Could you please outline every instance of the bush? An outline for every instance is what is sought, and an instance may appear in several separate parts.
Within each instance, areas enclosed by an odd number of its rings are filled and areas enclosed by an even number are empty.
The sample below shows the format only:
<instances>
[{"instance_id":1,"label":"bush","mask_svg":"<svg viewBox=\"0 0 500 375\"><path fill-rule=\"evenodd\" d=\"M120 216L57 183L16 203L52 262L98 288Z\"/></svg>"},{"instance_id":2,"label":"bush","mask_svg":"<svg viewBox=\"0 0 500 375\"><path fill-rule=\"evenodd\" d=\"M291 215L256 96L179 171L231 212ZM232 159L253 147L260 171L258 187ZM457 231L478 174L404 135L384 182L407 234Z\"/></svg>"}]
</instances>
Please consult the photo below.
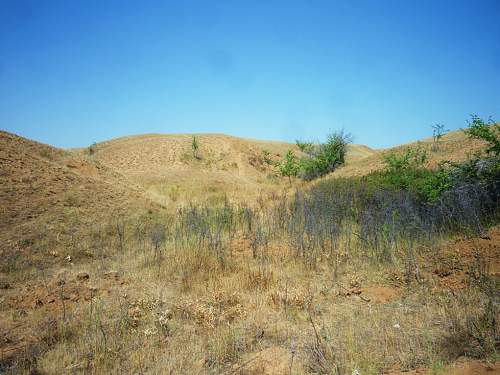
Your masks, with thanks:
<instances>
[{"instance_id":1,"label":"bush","mask_svg":"<svg viewBox=\"0 0 500 375\"><path fill-rule=\"evenodd\" d=\"M482 119L475 115L471 115L471 120L469 123L469 127L465 131L470 137L482 140L488 143L488 148L485 150L488 155L492 154L497 157L500 156L500 125L495 123L490 119L486 124Z\"/></svg>"},{"instance_id":2,"label":"bush","mask_svg":"<svg viewBox=\"0 0 500 375\"><path fill-rule=\"evenodd\" d=\"M372 182L380 185L397 189L407 190L416 194L422 199L426 201L433 202L437 200L444 191L448 190L452 185L450 170L441 167L436 170L432 170L425 168L425 163L427 159L427 154L425 150L419 147L414 148L407 148L404 152L400 153L391 152L387 153L383 156L385 168L382 172L372 174L369 178Z\"/></svg>"},{"instance_id":3,"label":"bush","mask_svg":"<svg viewBox=\"0 0 500 375\"><path fill-rule=\"evenodd\" d=\"M194 134L192 137L191 146L193 154L193 157L196 159L200 159L200 157L198 153L199 149L199 143L198 139Z\"/></svg>"},{"instance_id":4,"label":"bush","mask_svg":"<svg viewBox=\"0 0 500 375\"><path fill-rule=\"evenodd\" d=\"M302 178L306 180L311 180L326 175L345 163L345 158L347 150L347 146L351 141L351 136L341 131L329 135L326 143L319 145L310 151L310 157L303 158L300 162L300 166L298 174Z\"/></svg>"},{"instance_id":5,"label":"bush","mask_svg":"<svg viewBox=\"0 0 500 375\"><path fill-rule=\"evenodd\" d=\"M299 170L299 166L298 159L292 150L288 150L287 154L285 156L284 160L280 163L278 164L278 168L281 175L288 178L291 185L291 177L296 177Z\"/></svg>"}]
</instances>

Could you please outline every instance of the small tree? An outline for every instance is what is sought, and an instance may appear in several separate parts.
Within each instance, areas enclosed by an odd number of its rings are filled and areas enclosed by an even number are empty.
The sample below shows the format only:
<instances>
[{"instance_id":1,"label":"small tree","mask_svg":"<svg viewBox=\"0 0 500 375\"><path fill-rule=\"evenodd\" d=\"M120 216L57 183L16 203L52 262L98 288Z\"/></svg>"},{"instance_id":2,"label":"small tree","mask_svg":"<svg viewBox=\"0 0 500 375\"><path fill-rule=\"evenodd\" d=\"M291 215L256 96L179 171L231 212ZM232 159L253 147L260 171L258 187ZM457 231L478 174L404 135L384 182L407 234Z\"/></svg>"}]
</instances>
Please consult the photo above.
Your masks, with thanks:
<instances>
[{"instance_id":1,"label":"small tree","mask_svg":"<svg viewBox=\"0 0 500 375\"><path fill-rule=\"evenodd\" d=\"M437 150L441 141L442 137L449 131L445 129L443 124L434 124L436 125L432 125L433 131L433 142L434 142L433 146L434 150Z\"/></svg>"},{"instance_id":2,"label":"small tree","mask_svg":"<svg viewBox=\"0 0 500 375\"><path fill-rule=\"evenodd\" d=\"M290 185L291 183L291 178L297 176L299 170L299 166L298 159L292 150L288 150L287 154L285 156L284 160L280 163L278 164L278 168L281 175L285 177L288 177Z\"/></svg>"},{"instance_id":3,"label":"small tree","mask_svg":"<svg viewBox=\"0 0 500 375\"><path fill-rule=\"evenodd\" d=\"M486 150L486 154L492 154L497 157L500 156L500 125L494 123L492 119L489 119L488 123L486 123L480 118L476 115L471 115L471 121L469 121L469 127L464 131L472 138L479 139L484 141L488 143L488 147Z\"/></svg>"},{"instance_id":4,"label":"small tree","mask_svg":"<svg viewBox=\"0 0 500 375\"><path fill-rule=\"evenodd\" d=\"M197 137L194 135L193 134L191 145L193 153L193 157L197 159L199 159L198 151L199 149L199 143Z\"/></svg>"}]
</instances>

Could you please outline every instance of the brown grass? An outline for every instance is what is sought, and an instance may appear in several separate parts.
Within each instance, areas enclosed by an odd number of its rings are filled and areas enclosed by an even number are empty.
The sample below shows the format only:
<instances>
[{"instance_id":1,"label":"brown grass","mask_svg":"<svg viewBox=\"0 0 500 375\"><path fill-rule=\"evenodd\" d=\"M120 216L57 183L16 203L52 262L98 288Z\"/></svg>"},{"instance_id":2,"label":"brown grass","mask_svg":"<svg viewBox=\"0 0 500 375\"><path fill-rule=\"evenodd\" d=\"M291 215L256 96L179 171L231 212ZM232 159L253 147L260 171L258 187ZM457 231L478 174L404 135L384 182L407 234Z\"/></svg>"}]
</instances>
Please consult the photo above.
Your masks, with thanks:
<instances>
[{"instance_id":1,"label":"brown grass","mask_svg":"<svg viewBox=\"0 0 500 375\"><path fill-rule=\"evenodd\" d=\"M458 359L472 370L498 368L498 347L491 340L499 318L492 292L498 283L499 228L493 228L485 238L446 242L431 249L422 249L415 261L420 271L419 278L407 277L403 259L390 263L375 263L364 256L361 246L348 249L342 240L338 260L304 261L283 237L260 244L240 226L232 235L225 234L216 252L207 244L194 241L178 242L167 233L162 237L161 227L174 228L177 216L148 203L143 192L159 203L182 202L194 197L211 204L221 204L226 195L238 202L257 196L256 209L274 203L279 184L258 180L270 170L266 165L262 171L247 161L263 147L283 152L289 145L241 141L223 136L200 136L202 160L182 159L189 136L168 137L158 136L136 137L98 145L95 153L87 158L36 144L3 133L2 156L13 160L2 175L2 197L9 197L2 215L3 235L7 241L0 278L0 372L58 374L72 373L197 374L352 374L355 370L364 375L405 371L456 372ZM40 178L39 190L22 181L21 174ZM25 200L11 189L18 186L30 194ZM127 191L126 181L134 181L139 187ZM160 151L143 160L149 147ZM76 160L84 167L69 167L68 160ZM44 229L57 218L61 226ZM269 195L253 191L257 187L265 191L269 184ZM81 208L65 212L65 204ZM45 193L57 188L54 199ZM189 173L204 182L195 184ZM23 230L28 223L33 232Z\"/></svg>"}]
</instances>

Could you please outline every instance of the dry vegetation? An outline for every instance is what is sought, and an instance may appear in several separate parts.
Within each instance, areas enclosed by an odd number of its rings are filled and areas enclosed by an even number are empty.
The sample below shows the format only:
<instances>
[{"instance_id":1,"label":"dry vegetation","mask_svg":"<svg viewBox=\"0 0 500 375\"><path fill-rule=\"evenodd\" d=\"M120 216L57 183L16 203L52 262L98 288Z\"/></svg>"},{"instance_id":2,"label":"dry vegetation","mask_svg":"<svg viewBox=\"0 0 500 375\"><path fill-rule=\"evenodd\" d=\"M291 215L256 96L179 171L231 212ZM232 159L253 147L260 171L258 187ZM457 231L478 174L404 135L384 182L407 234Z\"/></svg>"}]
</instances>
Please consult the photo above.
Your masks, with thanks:
<instances>
[{"instance_id":1,"label":"dry vegetation","mask_svg":"<svg viewBox=\"0 0 500 375\"><path fill-rule=\"evenodd\" d=\"M190 157L189 136L150 136L125 138L96 145L90 156L83 151L65 152L2 133L2 238L4 245L0 284L0 373L188 374L368 374L412 372L445 373L499 373L499 340L498 283L500 272L500 228L495 226L498 204L468 190L452 196L467 203L451 217L448 202L432 210L403 195L380 194L368 200L362 191L335 184L317 185L312 191L294 190L275 177L261 150L270 150L271 159L284 154L290 145L239 140L224 136L200 136L200 158ZM373 158L371 151L358 146L344 170ZM71 191L79 204L67 203L66 192ZM435 153L454 152L451 142ZM401 213L397 218L386 214L396 209Z\"/></svg>"}]
</instances>

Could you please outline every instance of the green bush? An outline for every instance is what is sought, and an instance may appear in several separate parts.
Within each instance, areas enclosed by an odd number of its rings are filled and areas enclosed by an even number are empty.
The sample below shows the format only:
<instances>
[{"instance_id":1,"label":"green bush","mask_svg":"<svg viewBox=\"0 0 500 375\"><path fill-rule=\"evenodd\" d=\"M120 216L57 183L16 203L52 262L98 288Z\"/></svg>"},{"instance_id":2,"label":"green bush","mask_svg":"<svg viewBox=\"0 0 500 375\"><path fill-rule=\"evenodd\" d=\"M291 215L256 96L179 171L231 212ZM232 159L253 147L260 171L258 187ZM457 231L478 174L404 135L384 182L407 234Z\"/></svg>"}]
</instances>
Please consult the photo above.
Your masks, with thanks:
<instances>
[{"instance_id":1,"label":"green bush","mask_svg":"<svg viewBox=\"0 0 500 375\"><path fill-rule=\"evenodd\" d=\"M297 157L292 150L288 150L287 154L282 162L278 164L278 169L281 175L288 178L291 185L291 178L297 176L299 169L299 162Z\"/></svg>"},{"instance_id":2,"label":"green bush","mask_svg":"<svg viewBox=\"0 0 500 375\"><path fill-rule=\"evenodd\" d=\"M448 161L442 163L438 169L429 169L424 166L427 159L427 153L419 146L412 148L408 148L404 151L399 153L393 152L386 153L383 157L385 167L383 171L374 173L367 178L373 184L414 192L422 199L428 202L435 202L447 191L456 186L479 183L489 186L497 186L500 176L500 126L491 120L487 124L474 114L466 132L471 138L480 139L487 143L486 156L476 155L463 162L457 163Z\"/></svg>"},{"instance_id":3,"label":"green bush","mask_svg":"<svg viewBox=\"0 0 500 375\"><path fill-rule=\"evenodd\" d=\"M408 148L401 153L391 152L384 154L383 158L385 165L385 169L381 172L374 173L369 178L373 182L382 186L411 191L418 195L426 201L436 201L444 191L448 190L452 185L452 176L450 170L442 166L435 170L425 168L425 163L427 160L427 152L419 146L414 148Z\"/></svg>"},{"instance_id":4,"label":"green bush","mask_svg":"<svg viewBox=\"0 0 500 375\"><path fill-rule=\"evenodd\" d=\"M482 119L475 115L471 115L471 120L469 123L469 127L465 131L470 137L482 140L488 143L488 146L486 150L486 154L492 154L497 157L500 156L500 125L494 123L494 121L490 119L486 124Z\"/></svg>"},{"instance_id":5,"label":"green bush","mask_svg":"<svg viewBox=\"0 0 500 375\"><path fill-rule=\"evenodd\" d=\"M310 156L302 159L299 164L300 166L298 174L302 178L306 180L311 180L322 176L334 171L337 168L345 163L345 158L347 150L347 146L351 141L350 135L340 131L329 135L326 143L318 145L311 151Z\"/></svg>"}]
</instances>

